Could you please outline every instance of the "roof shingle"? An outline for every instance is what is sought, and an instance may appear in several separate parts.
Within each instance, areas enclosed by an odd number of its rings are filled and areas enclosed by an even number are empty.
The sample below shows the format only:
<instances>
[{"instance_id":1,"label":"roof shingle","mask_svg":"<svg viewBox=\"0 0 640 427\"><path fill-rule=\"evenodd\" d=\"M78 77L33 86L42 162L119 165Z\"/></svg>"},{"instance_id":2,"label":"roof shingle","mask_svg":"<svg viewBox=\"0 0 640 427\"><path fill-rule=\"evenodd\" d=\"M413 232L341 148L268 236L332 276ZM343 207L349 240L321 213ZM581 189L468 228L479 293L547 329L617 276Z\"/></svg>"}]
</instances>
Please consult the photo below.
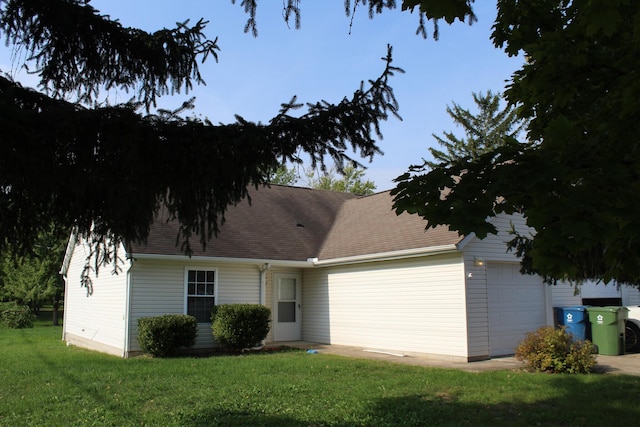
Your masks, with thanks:
<instances>
[{"instance_id":1,"label":"roof shingle","mask_svg":"<svg viewBox=\"0 0 640 427\"><path fill-rule=\"evenodd\" d=\"M219 235L208 243L204 251L197 241L192 242L193 256L296 261L305 261L311 257L323 260L459 243L461 239L458 233L449 231L445 226L425 231L425 221L416 215L404 214L397 216L392 209L392 197L388 191L369 196L359 197L352 194L297 187L273 185L256 190L250 189L251 204L245 199L237 205L229 207ZM176 243L179 227L176 221L166 222L161 215L153 225L146 244L132 244L132 254L182 255L180 245Z\"/></svg>"},{"instance_id":2,"label":"roof shingle","mask_svg":"<svg viewBox=\"0 0 640 427\"><path fill-rule=\"evenodd\" d=\"M352 194L305 188L273 185L258 190L250 189L251 204L246 198L235 206L230 206L225 215L225 220L217 237L210 240L203 251L196 236L191 244L194 256L302 261L316 257L323 242L343 202L356 196ZM146 244L132 244L132 253L137 254L182 255L180 244L176 245L179 228L177 221L167 222L160 217L152 226Z\"/></svg>"},{"instance_id":3,"label":"roof shingle","mask_svg":"<svg viewBox=\"0 0 640 427\"><path fill-rule=\"evenodd\" d=\"M337 217L335 222L324 243L318 256L321 260L389 252L411 249L425 248L460 243L461 235L442 226L425 230L426 223L420 216L404 213L398 216L392 208L393 199L389 191L345 201Z\"/></svg>"}]
</instances>

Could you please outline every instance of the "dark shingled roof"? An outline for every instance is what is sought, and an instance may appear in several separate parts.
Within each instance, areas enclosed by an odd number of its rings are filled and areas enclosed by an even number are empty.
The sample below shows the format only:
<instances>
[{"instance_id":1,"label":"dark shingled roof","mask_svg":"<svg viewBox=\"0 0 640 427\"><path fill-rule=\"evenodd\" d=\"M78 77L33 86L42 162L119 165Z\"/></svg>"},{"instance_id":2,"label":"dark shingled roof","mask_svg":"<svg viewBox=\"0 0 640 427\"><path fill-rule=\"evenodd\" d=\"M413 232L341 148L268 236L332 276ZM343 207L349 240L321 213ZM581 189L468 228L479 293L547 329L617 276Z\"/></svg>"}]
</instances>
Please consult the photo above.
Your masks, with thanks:
<instances>
[{"instance_id":1,"label":"dark shingled roof","mask_svg":"<svg viewBox=\"0 0 640 427\"><path fill-rule=\"evenodd\" d=\"M456 232L452 232L446 227L441 226L424 231L427 224L421 217L404 213L398 216L392 208L393 199L389 191L345 201L332 228L327 237L318 256L321 260L397 251L411 249L425 248L459 243L463 238Z\"/></svg>"},{"instance_id":2,"label":"dark shingled roof","mask_svg":"<svg viewBox=\"0 0 640 427\"><path fill-rule=\"evenodd\" d=\"M194 256L302 261L316 257L344 201L358 197L352 194L305 188L274 185L250 190L251 204L245 199L235 206L230 206L225 215L225 221L218 236L209 241L204 252L197 236L192 239L191 245ZM146 245L132 245L132 254L182 255L181 248L176 243L179 227L177 222L168 222L160 219L152 225Z\"/></svg>"},{"instance_id":3,"label":"dark shingled roof","mask_svg":"<svg viewBox=\"0 0 640 427\"><path fill-rule=\"evenodd\" d=\"M424 248L457 243L462 239L457 233L448 231L446 227L424 230L426 223L419 216L404 214L397 216L392 209L392 197L388 191L365 197L359 197L352 194L305 188L273 185L257 190L250 190L251 204L246 200L228 208L219 236L210 240L204 252L196 236L192 242L193 256L202 256L270 260L303 261L316 257L322 260L411 249ZM153 224L146 244L132 244L132 254L182 255L180 244L176 245L178 222L166 222L161 217Z\"/></svg>"}]
</instances>

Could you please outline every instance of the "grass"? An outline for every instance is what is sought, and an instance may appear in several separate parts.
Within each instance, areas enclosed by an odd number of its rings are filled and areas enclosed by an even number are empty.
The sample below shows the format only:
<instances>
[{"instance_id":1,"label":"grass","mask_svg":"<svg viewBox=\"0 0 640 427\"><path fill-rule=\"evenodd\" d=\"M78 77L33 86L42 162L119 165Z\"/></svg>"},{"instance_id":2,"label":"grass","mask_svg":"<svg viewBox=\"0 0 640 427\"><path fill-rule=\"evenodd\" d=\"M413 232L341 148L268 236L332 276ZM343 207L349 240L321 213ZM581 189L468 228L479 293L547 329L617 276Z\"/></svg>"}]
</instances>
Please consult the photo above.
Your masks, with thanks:
<instances>
[{"instance_id":1,"label":"grass","mask_svg":"<svg viewBox=\"0 0 640 427\"><path fill-rule=\"evenodd\" d=\"M0 329L0 425L149 426L379 426L464 425L635 425L640 417L640 377L617 375L552 375L505 371L482 373L469 373L453 370L416 367L296 351L258 355L160 359L142 357L125 360L64 345L60 338L62 328L40 323L35 328L20 330Z\"/></svg>"}]
</instances>

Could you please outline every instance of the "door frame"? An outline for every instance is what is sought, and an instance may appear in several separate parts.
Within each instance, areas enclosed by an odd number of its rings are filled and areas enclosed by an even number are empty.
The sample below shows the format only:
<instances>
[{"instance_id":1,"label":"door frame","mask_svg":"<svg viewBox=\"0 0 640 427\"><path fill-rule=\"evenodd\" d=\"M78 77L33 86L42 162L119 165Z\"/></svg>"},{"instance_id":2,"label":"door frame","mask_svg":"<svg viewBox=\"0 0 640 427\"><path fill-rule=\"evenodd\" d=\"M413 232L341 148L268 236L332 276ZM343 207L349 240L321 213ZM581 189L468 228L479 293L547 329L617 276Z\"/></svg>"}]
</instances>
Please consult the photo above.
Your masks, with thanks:
<instances>
[{"instance_id":1,"label":"door frame","mask_svg":"<svg viewBox=\"0 0 640 427\"><path fill-rule=\"evenodd\" d=\"M302 323L302 278L300 273L273 273L272 308L272 315L273 341L298 341L301 339ZM279 283L281 279L292 279L296 280L295 293L296 298L294 304L295 322L278 322L278 310L279 296L278 298Z\"/></svg>"}]
</instances>

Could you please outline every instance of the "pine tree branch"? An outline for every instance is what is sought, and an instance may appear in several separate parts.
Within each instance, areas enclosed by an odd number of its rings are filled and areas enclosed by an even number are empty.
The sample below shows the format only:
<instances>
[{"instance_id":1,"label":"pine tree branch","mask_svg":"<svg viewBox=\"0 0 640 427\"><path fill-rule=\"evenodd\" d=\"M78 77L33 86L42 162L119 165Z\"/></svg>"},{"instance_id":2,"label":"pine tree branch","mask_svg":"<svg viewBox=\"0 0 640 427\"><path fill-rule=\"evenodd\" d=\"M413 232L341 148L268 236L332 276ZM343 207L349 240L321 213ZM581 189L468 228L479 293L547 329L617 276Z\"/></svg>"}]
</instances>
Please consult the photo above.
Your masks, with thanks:
<instances>
[{"instance_id":1,"label":"pine tree branch","mask_svg":"<svg viewBox=\"0 0 640 427\"><path fill-rule=\"evenodd\" d=\"M38 68L34 72L39 74L41 87L49 91L54 98L74 93L81 102L91 103L102 89L118 88L126 91L137 90L137 95L147 108L154 106L157 97L167 94L190 90L194 84L205 84L198 67L198 60L204 61L210 55L217 59L217 40L208 40L203 32L207 22L201 20L189 27L188 22L178 23L176 29L163 29L150 34L138 29L124 27L117 21L101 15L86 2L79 0L6 0L0 12L0 30L4 31L7 42L24 47Z\"/></svg>"},{"instance_id":2,"label":"pine tree branch","mask_svg":"<svg viewBox=\"0 0 640 427\"><path fill-rule=\"evenodd\" d=\"M346 151L350 148L367 158L380 152L373 134L381 137L379 125L391 115L398 116L398 106L388 80L394 73L403 71L391 65L391 51L389 47L384 71L378 79L370 81L367 89L363 84L351 97L336 104L321 102L307 105L307 112L298 117L291 116L292 103L285 104L280 113L266 125L247 121L240 117L233 124L217 125L194 118L184 118L174 113L141 115L132 104L91 109L56 99L23 87L5 78L0 78L0 124L6 136L0 149L0 235L4 237L0 244L26 251L35 234L52 221L78 227L80 234L104 236L110 243L144 241L156 214L163 205L181 224L179 240L185 253L190 253L190 239L196 235L203 246L218 231L227 208L246 197L248 187L268 184L267 171L272 170L284 159L295 159L301 150L315 161L323 164L327 156L340 165L351 160Z\"/></svg>"}]
</instances>

